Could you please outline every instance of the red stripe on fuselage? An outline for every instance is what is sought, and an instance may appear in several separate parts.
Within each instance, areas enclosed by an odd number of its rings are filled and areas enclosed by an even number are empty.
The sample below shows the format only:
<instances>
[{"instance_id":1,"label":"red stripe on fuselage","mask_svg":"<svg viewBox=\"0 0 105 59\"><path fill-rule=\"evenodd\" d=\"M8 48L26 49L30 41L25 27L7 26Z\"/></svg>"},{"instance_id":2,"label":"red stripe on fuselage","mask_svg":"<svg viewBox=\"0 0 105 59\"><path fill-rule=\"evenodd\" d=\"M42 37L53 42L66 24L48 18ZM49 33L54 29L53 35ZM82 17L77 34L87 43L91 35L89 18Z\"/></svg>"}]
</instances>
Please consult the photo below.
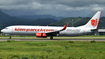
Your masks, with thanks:
<instances>
[{"instance_id":1,"label":"red stripe on fuselage","mask_svg":"<svg viewBox=\"0 0 105 59\"><path fill-rule=\"evenodd\" d=\"M54 31L54 29L41 29L43 28L39 29L34 29L30 28L32 29L27 28L26 30L26 28L22 28L18 27L19 28L15 28L15 31L26 31L24 32L33 31L39 31L50 32Z\"/></svg>"}]
</instances>

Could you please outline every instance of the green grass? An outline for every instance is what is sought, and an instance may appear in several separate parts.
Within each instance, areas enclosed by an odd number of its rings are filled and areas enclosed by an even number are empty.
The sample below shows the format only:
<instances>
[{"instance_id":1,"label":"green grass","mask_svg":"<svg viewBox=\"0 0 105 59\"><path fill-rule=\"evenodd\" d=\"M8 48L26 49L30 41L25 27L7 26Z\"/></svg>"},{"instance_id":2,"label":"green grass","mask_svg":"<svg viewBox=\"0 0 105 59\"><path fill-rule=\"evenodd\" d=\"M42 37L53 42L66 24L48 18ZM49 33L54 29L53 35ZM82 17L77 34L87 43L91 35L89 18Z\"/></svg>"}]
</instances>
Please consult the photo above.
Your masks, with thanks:
<instances>
[{"instance_id":1,"label":"green grass","mask_svg":"<svg viewBox=\"0 0 105 59\"><path fill-rule=\"evenodd\" d=\"M66 59L70 57L74 58L75 59L81 59L79 58L83 57L87 59L105 59L105 42L103 42L89 41L91 42L87 41L89 42L83 41L82 42L76 41L11 41L9 42L5 41L1 41L0 44L0 58L4 59L8 59L6 58L10 59L14 56L15 59L17 55L20 59L24 58L25 59L25 58L32 59L32 57L39 59L39 58L50 59L57 59L61 58L62 59Z\"/></svg>"}]
</instances>

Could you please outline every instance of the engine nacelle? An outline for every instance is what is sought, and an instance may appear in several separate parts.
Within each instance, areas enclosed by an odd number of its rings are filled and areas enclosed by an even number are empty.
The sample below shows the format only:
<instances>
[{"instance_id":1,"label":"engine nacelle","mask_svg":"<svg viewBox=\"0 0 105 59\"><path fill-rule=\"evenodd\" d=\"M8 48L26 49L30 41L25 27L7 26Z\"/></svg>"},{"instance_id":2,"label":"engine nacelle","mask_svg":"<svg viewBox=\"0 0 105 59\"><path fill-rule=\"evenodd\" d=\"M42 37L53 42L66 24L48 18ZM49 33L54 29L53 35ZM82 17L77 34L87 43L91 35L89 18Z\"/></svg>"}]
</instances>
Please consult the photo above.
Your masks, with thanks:
<instances>
[{"instance_id":1,"label":"engine nacelle","mask_svg":"<svg viewBox=\"0 0 105 59\"><path fill-rule=\"evenodd\" d=\"M47 37L46 33L36 33L36 37L41 37L46 38Z\"/></svg>"}]
</instances>

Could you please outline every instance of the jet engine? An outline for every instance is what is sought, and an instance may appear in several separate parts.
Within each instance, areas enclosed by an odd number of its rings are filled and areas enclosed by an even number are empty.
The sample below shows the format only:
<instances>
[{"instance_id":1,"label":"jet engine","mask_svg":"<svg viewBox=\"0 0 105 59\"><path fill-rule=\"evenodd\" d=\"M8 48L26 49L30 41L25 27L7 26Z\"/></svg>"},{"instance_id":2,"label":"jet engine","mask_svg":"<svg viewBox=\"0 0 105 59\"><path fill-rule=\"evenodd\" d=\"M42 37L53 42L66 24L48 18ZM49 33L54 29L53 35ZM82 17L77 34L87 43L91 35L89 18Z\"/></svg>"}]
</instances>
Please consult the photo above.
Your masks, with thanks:
<instances>
[{"instance_id":1,"label":"jet engine","mask_svg":"<svg viewBox=\"0 0 105 59\"><path fill-rule=\"evenodd\" d=\"M46 33L36 33L36 37L41 37L46 38L47 37Z\"/></svg>"}]
</instances>

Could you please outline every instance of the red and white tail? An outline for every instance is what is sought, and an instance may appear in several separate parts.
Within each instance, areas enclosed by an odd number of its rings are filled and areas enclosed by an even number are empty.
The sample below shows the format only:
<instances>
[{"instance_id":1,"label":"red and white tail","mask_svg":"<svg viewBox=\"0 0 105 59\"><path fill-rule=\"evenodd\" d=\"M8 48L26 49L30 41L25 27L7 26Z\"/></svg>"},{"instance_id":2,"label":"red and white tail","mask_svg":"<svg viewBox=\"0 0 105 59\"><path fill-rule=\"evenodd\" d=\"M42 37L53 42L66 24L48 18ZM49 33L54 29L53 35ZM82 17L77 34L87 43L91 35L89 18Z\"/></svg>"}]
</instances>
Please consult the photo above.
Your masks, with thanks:
<instances>
[{"instance_id":1,"label":"red and white tail","mask_svg":"<svg viewBox=\"0 0 105 59\"><path fill-rule=\"evenodd\" d=\"M85 28L97 29L100 19L102 12L103 11L98 11L89 21L86 25L82 26Z\"/></svg>"}]
</instances>

